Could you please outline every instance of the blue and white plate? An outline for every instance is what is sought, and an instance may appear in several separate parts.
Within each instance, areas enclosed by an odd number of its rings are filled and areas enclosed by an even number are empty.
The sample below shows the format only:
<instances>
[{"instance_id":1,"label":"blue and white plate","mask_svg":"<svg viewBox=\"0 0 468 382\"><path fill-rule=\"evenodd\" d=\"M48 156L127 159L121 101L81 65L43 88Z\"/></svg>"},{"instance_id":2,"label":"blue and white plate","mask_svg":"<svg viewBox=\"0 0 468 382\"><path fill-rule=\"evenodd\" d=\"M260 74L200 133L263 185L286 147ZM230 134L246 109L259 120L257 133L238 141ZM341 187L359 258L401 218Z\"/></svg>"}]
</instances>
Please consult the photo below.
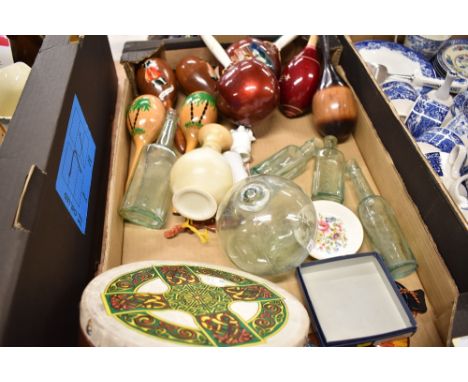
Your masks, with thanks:
<instances>
[{"instance_id":1,"label":"blue and white plate","mask_svg":"<svg viewBox=\"0 0 468 382\"><path fill-rule=\"evenodd\" d=\"M447 41L437 54L437 64L443 71L452 73L463 79L468 80L468 39L456 39Z\"/></svg>"},{"instance_id":2,"label":"blue and white plate","mask_svg":"<svg viewBox=\"0 0 468 382\"><path fill-rule=\"evenodd\" d=\"M431 63L425 59L422 55L402 45L387 41L372 40L368 41L362 41L355 44L355 46L365 62L385 65L389 73L404 74L409 75L418 74L422 76L433 78L439 78Z\"/></svg>"}]
</instances>

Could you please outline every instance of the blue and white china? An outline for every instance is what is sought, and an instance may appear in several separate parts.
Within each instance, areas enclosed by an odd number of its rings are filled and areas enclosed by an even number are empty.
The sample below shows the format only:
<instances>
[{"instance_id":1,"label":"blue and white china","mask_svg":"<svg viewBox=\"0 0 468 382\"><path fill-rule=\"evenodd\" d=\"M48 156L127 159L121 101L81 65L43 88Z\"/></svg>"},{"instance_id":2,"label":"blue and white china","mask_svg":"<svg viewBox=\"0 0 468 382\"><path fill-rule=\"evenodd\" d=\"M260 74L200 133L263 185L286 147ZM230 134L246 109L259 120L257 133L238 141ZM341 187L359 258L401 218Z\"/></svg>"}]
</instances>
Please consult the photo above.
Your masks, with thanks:
<instances>
[{"instance_id":1,"label":"blue and white china","mask_svg":"<svg viewBox=\"0 0 468 382\"><path fill-rule=\"evenodd\" d=\"M417 90L409 83L404 81L399 81L391 79L389 81L385 82L381 86L383 91L386 95L396 110L398 115L402 118L406 118L411 110L419 94Z\"/></svg>"},{"instance_id":2,"label":"blue and white china","mask_svg":"<svg viewBox=\"0 0 468 382\"><path fill-rule=\"evenodd\" d=\"M454 117L459 113L461 113L464 109L468 110L468 89L463 92L460 93L454 97L452 107L451 105L450 112L453 117Z\"/></svg>"},{"instance_id":3,"label":"blue and white china","mask_svg":"<svg viewBox=\"0 0 468 382\"><path fill-rule=\"evenodd\" d=\"M468 192L467 188L468 174L467 151L465 147L457 145L450 154L448 160L448 167L450 167L450 173L445 176L444 184L449 192L454 201L457 205L467 220L468 218Z\"/></svg>"},{"instance_id":4,"label":"blue and white china","mask_svg":"<svg viewBox=\"0 0 468 382\"><path fill-rule=\"evenodd\" d=\"M364 61L371 66L384 65L388 73L393 73L412 77L437 79L439 78L430 62L425 59L422 55L400 44L387 41L371 40L369 41L362 41L355 44L356 48ZM429 87L421 87L414 81L404 80L396 75L394 75L387 78L386 82L397 81L410 83L417 92L421 94L425 94L433 89ZM408 101L397 101L392 103L396 109L401 119L404 120L409 112L408 107L411 106ZM403 104L398 106L395 104Z\"/></svg>"},{"instance_id":5,"label":"blue and white china","mask_svg":"<svg viewBox=\"0 0 468 382\"><path fill-rule=\"evenodd\" d=\"M423 55L428 59L434 56L445 42L452 36L448 35L408 35L405 37L404 46L405 46Z\"/></svg>"},{"instance_id":6,"label":"blue and white china","mask_svg":"<svg viewBox=\"0 0 468 382\"><path fill-rule=\"evenodd\" d=\"M448 73L442 85L442 86L427 93L427 97L430 99L446 106L449 108L453 105L453 98L450 93L451 85L456 77L450 73ZM447 112L446 116L450 114Z\"/></svg>"},{"instance_id":7,"label":"blue and white china","mask_svg":"<svg viewBox=\"0 0 468 382\"><path fill-rule=\"evenodd\" d=\"M451 131L461 137L464 142L468 146L467 142L468 128L468 120L465 115L461 114L451 120L445 127L446 129Z\"/></svg>"},{"instance_id":8,"label":"blue and white china","mask_svg":"<svg viewBox=\"0 0 468 382\"><path fill-rule=\"evenodd\" d=\"M433 78L438 78L438 77L431 63L420 54L402 45L387 41L373 40L357 42L355 46L364 61L368 63L381 64L385 65L390 73L395 73L411 75L415 74L426 77Z\"/></svg>"},{"instance_id":9,"label":"blue and white china","mask_svg":"<svg viewBox=\"0 0 468 382\"><path fill-rule=\"evenodd\" d=\"M422 134L415 139L424 154L431 152L439 152L449 154L453 149L456 145L460 145L464 146L462 139L458 135L447 129L435 127L427 130Z\"/></svg>"},{"instance_id":10,"label":"blue and white china","mask_svg":"<svg viewBox=\"0 0 468 382\"><path fill-rule=\"evenodd\" d=\"M449 71L457 74L466 79L468 79L468 39L456 39L452 40L449 40L442 48L437 55L437 61L440 65L445 71Z\"/></svg>"},{"instance_id":11,"label":"blue and white china","mask_svg":"<svg viewBox=\"0 0 468 382\"><path fill-rule=\"evenodd\" d=\"M382 85L382 89L387 96L391 100L400 99L404 99L409 100L414 102L418 97L418 93L411 84L407 82L394 80L390 80L383 83Z\"/></svg>"},{"instance_id":12,"label":"blue and white china","mask_svg":"<svg viewBox=\"0 0 468 382\"><path fill-rule=\"evenodd\" d=\"M434 170L440 178L447 190L460 208L460 203L459 196L461 195L461 201L464 203L463 197L466 197L465 183L467 174L464 174L464 169L467 165L467 151L460 138L455 134L445 129L433 129L426 132L416 140L422 152Z\"/></svg>"},{"instance_id":13,"label":"blue and white china","mask_svg":"<svg viewBox=\"0 0 468 382\"><path fill-rule=\"evenodd\" d=\"M419 138L422 134L431 129L437 128L441 126L449 111L449 107L448 106L429 98L427 95L420 95L414 104L414 105L405 121L406 126L414 137Z\"/></svg>"}]
</instances>

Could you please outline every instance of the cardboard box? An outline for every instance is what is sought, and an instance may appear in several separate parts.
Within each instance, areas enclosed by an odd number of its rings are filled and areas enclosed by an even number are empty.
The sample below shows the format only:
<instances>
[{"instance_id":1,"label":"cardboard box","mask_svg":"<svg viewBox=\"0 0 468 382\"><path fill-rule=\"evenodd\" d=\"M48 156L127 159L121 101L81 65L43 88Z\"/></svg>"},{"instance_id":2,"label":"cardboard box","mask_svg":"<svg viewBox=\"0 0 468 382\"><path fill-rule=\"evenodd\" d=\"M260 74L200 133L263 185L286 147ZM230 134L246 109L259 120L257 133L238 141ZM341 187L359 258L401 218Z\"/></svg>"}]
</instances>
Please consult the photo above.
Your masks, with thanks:
<instances>
[{"instance_id":1,"label":"cardboard box","mask_svg":"<svg viewBox=\"0 0 468 382\"><path fill-rule=\"evenodd\" d=\"M112 119L115 107L117 80L107 36L90 36L71 43L66 35L46 38L34 65L0 151L0 192L3 202L0 211L0 298L2 305L0 312L0 345L72 345L78 342L78 305L82 291L93 275L100 256L108 174Z\"/></svg>"},{"instance_id":2,"label":"cardboard box","mask_svg":"<svg viewBox=\"0 0 468 382\"><path fill-rule=\"evenodd\" d=\"M342 58L342 63L347 69L348 78L373 123L376 130L385 148L391 156L397 170L400 175L424 222L431 234L460 291L468 292L468 259L466 255L468 246L468 224L437 175L423 155L408 130L400 120L384 94L371 75L359 54L353 46L353 41L360 41L366 39L380 39L380 36L357 36L350 39L340 38L345 47ZM376 177L385 178L386 174L382 173L376 173ZM378 167L377 163L369 163L370 166Z\"/></svg>"},{"instance_id":3,"label":"cardboard box","mask_svg":"<svg viewBox=\"0 0 468 382\"><path fill-rule=\"evenodd\" d=\"M417 317L418 330L411 340L412 346L440 346L446 344L454 305L458 295L456 286L439 253L432 237L383 143L375 126L360 103L357 130L350 139L339 146L346 158L355 158L363 170L373 189L386 198L395 210L402 227L419 264L419 272L400 280L408 289L424 288L428 301L428 312ZM122 264L145 260L201 261L219 265L234 266L222 251L215 234L211 234L209 243L202 246L194 235L185 234L170 240L163 238L164 230L150 230L123 222L117 212L122 200L127 173L129 154L133 148L125 124L126 109L132 99L132 90L121 65L117 65L119 86L113 134L111 161L100 272ZM277 110L255 127L256 141L253 147L253 165L288 144L300 144L316 135L310 114L294 119L287 119ZM192 41L186 46L180 43L166 42L157 49L158 55L168 60L173 68L183 56L194 54L216 62L199 39L197 43ZM269 278L304 302L296 277L291 272L284 277L273 277ZM348 57L356 54L349 42L343 38L343 73L350 77L355 74ZM305 173L294 180L310 195L313 163L309 162ZM356 211L357 201L347 182L345 196L345 205ZM360 93L369 80L363 77L350 81L355 91ZM166 228L183 221L180 217L170 216ZM360 251L367 252L372 249L366 239Z\"/></svg>"}]
</instances>

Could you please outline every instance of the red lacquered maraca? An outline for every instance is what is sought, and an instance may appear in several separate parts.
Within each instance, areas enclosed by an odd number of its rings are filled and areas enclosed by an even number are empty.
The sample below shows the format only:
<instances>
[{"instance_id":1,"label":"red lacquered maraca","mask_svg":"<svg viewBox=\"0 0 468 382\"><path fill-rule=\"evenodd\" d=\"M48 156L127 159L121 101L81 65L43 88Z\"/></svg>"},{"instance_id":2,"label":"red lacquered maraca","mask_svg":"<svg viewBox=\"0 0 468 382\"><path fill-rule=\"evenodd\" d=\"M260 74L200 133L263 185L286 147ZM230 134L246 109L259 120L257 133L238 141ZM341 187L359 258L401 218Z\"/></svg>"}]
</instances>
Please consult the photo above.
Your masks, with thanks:
<instances>
[{"instance_id":1,"label":"red lacquered maraca","mask_svg":"<svg viewBox=\"0 0 468 382\"><path fill-rule=\"evenodd\" d=\"M279 81L280 87L280 109L283 114L290 118L299 116L305 113L311 107L312 98L316 91L319 84L320 74L320 65L316 49L318 36L310 36L307 46L304 50L294 57L283 70Z\"/></svg>"},{"instance_id":2,"label":"red lacquered maraca","mask_svg":"<svg viewBox=\"0 0 468 382\"><path fill-rule=\"evenodd\" d=\"M220 62L226 68L222 74L218 84L218 98L217 103L219 110L237 124L243 125L251 127L256 122L264 118L272 112L278 104L279 98L279 87L278 82L273 72L265 65L255 60L245 60L236 62L232 62L227 54L216 39L212 36L205 34L202 38L209 49Z\"/></svg>"},{"instance_id":3,"label":"red lacquered maraca","mask_svg":"<svg viewBox=\"0 0 468 382\"><path fill-rule=\"evenodd\" d=\"M281 71L281 59L280 52L282 48L297 37L296 35L286 35L280 37L277 41L273 42L260 40L252 37L248 37L240 40L230 45L227 50L227 53L232 61L233 62L241 61L247 59L254 59L266 65L273 71L277 78L279 78Z\"/></svg>"}]
</instances>

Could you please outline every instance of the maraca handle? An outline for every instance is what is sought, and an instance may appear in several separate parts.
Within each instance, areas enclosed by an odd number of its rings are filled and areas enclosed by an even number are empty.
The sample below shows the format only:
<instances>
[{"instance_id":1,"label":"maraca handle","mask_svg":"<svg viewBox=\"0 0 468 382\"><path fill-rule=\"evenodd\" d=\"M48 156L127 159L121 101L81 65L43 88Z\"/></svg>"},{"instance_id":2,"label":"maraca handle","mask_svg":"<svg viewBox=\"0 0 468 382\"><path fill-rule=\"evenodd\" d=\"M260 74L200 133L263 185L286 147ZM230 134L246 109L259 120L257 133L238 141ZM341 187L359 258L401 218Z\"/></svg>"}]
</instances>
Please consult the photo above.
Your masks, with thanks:
<instances>
[{"instance_id":1,"label":"maraca handle","mask_svg":"<svg viewBox=\"0 0 468 382\"><path fill-rule=\"evenodd\" d=\"M279 38L273 43L277 48L280 51L287 45L294 40L297 36L298 35L284 35Z\"/></svg>"},{"instance_id":2,"label":"maraca handle","mask_svg":"<svg viewBox=\"0 0 468 382\"><path fill-rule=\"evenodd\" d=\"M133 156L131 159L129 167L128 175L126 183L125 190L127 190L130 184L137 166L142 149L145 145L136 145L135 147L135 151L133 152Z\"/></svg>"},{"instance_id":3,"label":"maraca handle","mask_svg":"<svg viewBox=\"0 0 468 382\"><path fill-rule=\"evenodd\" d=\"M231 60L230 58L224 49L218 41L211 35L201 35L201 37L205 44L211 52L216 58L225 68L229 66L231 64Z\"/></svg>"}]
</instances>

